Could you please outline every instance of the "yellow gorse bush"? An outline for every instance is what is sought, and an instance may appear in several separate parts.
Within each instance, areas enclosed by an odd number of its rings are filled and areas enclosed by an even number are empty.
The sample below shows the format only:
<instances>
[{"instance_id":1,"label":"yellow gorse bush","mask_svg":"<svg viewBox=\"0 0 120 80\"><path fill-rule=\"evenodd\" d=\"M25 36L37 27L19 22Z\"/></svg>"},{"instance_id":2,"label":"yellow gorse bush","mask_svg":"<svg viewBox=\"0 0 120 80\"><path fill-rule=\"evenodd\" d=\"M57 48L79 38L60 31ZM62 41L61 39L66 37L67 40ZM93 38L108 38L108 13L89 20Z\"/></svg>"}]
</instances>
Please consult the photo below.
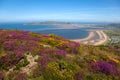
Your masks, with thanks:
<instances>
[{"instance_id":1,"label":"yellow gorse bush","mask_svg":"<svg viewBox=\"0 0 120 80\"><path fill-rule=\"evenodd\" d=\"M117 63L120 63L120 61L108 55L108 58L113 61Z\"/></svg>"}]
</instances>

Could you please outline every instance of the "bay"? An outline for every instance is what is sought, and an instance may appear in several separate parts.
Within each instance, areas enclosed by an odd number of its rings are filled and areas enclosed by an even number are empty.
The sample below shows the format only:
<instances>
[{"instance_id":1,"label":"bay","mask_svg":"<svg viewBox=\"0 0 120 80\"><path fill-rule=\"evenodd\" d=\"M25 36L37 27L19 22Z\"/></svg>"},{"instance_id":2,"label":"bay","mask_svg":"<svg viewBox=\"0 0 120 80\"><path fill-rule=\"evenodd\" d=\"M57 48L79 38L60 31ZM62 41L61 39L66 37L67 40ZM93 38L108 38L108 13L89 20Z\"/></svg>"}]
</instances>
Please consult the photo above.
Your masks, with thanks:
<instances>
[{"instance_id":1,"label":"bay","mask_svg":"<svg viewBox=\"0 0 120 80\"><path fill-rule=\"evenodd\" d=\"M78 39L87 37L89 33L89 30L88 32L86 28L65 28L61 26L49 25L45 24L47 25L24 25L24 23L0 23L0 29L16 30L20 30L29 31L41 33L48 34L53 34L69 39Z\"/></svg>"}]
</instances>

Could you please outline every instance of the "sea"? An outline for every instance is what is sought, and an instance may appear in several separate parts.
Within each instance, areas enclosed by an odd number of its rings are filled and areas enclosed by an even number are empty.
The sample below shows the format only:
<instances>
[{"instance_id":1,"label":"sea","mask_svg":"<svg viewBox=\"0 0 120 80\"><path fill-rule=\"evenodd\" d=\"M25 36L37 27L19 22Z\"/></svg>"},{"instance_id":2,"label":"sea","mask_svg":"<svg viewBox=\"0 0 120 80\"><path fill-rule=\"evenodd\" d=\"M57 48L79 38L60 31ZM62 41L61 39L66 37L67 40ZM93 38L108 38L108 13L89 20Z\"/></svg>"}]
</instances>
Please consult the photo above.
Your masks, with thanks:
<instances>
[{"instance_id":1,"label":"sea","mask_svg":"<svg viewBox=\"0 0 120 80\"><path fill-rule=\"evenodd\" d=\"M53 34L69 39L79 39L87 37L89 35L89 31L85 28L65 28L61 26L50 25L46 24L42 25L44 24L38 25L26 25L23 23L0 23L0 29L15 30L19 30L30 31L39 33L48 34Z\"/></svg>"}]
</instances>

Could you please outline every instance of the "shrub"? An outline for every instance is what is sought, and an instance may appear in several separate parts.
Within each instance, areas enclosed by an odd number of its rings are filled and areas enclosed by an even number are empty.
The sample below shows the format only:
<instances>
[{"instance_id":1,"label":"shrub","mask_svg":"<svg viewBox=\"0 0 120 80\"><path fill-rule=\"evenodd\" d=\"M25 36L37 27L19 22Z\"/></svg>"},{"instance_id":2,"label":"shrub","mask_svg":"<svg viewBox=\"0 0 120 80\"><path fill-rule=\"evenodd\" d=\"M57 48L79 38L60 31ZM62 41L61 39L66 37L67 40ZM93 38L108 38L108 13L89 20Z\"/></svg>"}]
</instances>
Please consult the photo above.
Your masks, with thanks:
<instances>
[{"instance_id":1,"label":"shrub","mask_svg":"<svg viewBox=\"0 0 120 80\"><path fill-rule=\"evenodd\" d=\"M84 76L84 74L79 72L76 72L75 75L75 80L83 80Z\"/></svg>"},{"instance_id":2,"label":"shrub","mask_svg":"<svg viewBox=\"0 0 120 80\"><path fill-rule=\"evenodd\" d=\"M115 67L115 65L113 65L107 62L103 61L101 61L94 63L93 61L92 64L92 69L96 71L94 72L99 72L103 73L107 75L118 76L120 76L120 71L116 69L118 68Z\"/></svg>"},{"instance_id":3,"label":"shrub","mask_svg":"<svg viewBox=\"0 0 120 80\"><path fill-rule=\"evenodd\" d=\"M0 80L3 80L3 75L1 71L0 74Z\"/></svg>"},{"instance_id":4,"label":"shrub","mask_svg":"<svg viewBox=\"0 0 120 80\"><path fill-rule=\"evenodd\" d=\"M17 74L13 80L28 80L27 77L28 76L24 73L20 73L18 74Z\"/></svg>"},{"instance_id":5,"label":"shrub","mask_svg":"<svg viewBox=\"0 0 120 80\"><path fill-rule=\"evenodd\" d=\"M101 73L97 74L90 74L85 76L84 79L85 80L113 80L111 76L108 76L104 74L99 74Z\"/></svg>"},{"instance_id":6,"label":"shrub","mask_svg":"<svg viewBox=\"0 0 120 80\"><path fill-rule=\"evenodd\" d=\"M59 50L55 49L50 51L51 55L55 55L55 57L60 58L58 59L63 58L67 55L65 54L67 54L66 51L62 50Z\"/></svg>"},{"instance_id":7,"label":"shrub","mask_svg":"<svg viewBox=\"0 0 120 80\"><path fill-rule=\"evenodd\" d=\"M54 79L55 80L59 80L57 79L62 80L74 80L75 79L74 75L75 77L75 73L78 69L79 70L77 66L74 66L74 65L67 62L61 61L60 62L56 63L58 62L52 62L47 65L46 72L44 73L44 77L45 79L49 78L50 80Z\"/></svg>"},{"instance_id":8,"label":"shrub","mask_svg":"<svg viewBox=\"0 0 120 80\"><path fill-rule=\"evenodd\" d=\"M17 64L15 69L19 70L21 67L25 67L26 66L30 63L25 56L23 59L23 61L22 61Z\"/></svg>"}]
</instances>

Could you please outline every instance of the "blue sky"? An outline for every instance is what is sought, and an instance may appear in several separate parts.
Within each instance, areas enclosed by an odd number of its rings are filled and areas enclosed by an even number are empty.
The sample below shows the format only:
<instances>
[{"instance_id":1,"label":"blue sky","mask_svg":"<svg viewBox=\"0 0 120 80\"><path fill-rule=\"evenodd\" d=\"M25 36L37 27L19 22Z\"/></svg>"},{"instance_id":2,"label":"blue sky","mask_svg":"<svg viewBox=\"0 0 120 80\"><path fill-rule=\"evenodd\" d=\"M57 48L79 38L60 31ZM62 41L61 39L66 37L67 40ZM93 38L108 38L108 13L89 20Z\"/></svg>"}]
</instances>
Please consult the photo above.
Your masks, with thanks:
<instances>
[{"instance_id":1,"label":"blue sky","mask_svg":"<svg viewBox=\"0 0 120 80\"><path fill-rule=\"evenodd\" d=\"M59 21L69 21L92 22L120 22L120 0L0 0L0 22L16 22L33 21L44 21L48 20Z\"/></svg>"}]
</instances>

